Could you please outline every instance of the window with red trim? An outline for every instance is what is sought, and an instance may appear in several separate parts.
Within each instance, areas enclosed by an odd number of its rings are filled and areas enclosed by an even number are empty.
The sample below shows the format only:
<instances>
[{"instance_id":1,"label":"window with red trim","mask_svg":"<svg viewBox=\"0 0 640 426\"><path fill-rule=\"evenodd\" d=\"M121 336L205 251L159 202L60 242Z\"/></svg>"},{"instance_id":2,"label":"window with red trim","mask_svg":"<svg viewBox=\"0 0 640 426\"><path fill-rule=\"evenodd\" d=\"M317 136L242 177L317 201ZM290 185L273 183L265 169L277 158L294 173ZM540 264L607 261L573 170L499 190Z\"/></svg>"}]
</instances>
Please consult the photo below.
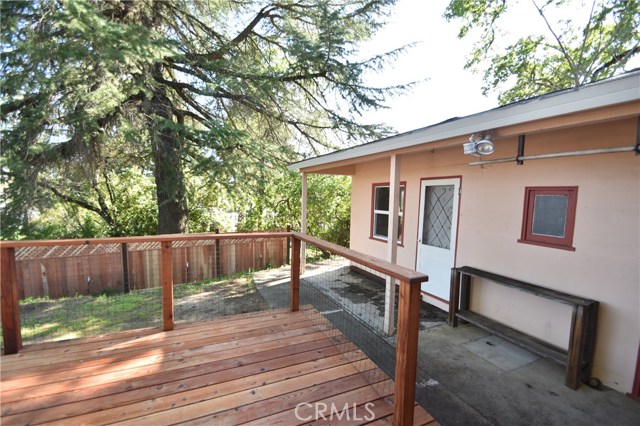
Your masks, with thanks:
<instances>
[{"instance_id":1,"label":"window with red trim","mask_svg":"<svg viewBox=\"0 0 640 426\"><path fill-rule=\"evenodd\" d=\"M520 242L568 250L576 250L573 246L573 239L576 209L578 187L526 187L524 204L523 221Z\"/></svg>"},{"instance_id":2,"label":"window with red trim","mask_svg":"<svg viewBox=\"0 0 640 426\"><path fill-rule=\"evenodd\" d=\"M389 217L390 213L389 209L390 191L389 183L384 184L373 184L372 195L372 214L371 237L372 239L388 240L389 228ZM405 184L401 183L400 187L399 202L398 225L398 243L402 243L403 237L403 218L405 194Z\"/></svg>"}]
</instances>

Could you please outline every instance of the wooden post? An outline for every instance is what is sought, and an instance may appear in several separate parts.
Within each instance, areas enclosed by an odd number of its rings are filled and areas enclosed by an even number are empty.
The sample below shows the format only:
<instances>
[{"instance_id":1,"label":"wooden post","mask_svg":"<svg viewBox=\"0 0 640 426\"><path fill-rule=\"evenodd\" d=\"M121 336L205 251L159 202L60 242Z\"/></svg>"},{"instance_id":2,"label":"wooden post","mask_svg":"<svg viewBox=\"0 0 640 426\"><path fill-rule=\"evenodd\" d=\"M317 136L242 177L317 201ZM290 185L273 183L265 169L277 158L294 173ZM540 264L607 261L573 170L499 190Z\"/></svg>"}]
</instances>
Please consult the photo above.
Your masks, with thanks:
<instances>
[{"instance_id":1,"label":"wooden post","mask_svg":"<svg viewBox=\"0 0 640 426\"><path fill-rule=\"evenodd\" d=\"M453 327L458 327L458 320L457 313L459 304L460 294L460 275L455 267L451 269L450 293L450 297L448 319L448 324Z\"/></svg>"},{"instance_id":2,"label":"wooden post","mask_svg":"<svg viewBox=\"0 0 640 426\"><path fill-rule=\"evenodd\" d=\"M286 258L285 262L286 264L290 264L291 254L290 255L291 245L291 238L289 235L286 239ZM291 226L289 225L287 225L286 230L287 232L291 232Z\"/></svg>"},{"instance_id":3,"label":"wooden post","mask_svg":"<svg viewBox=\"0 0 640 426\"><path fill-rule=\"evenodd\" d=\"M301 217L301 233L306 235L307 231L307 208L308 177L306 172L302 172L302 184ZM301 242L301 271L304 272L306 267L306 242Z\"/></svg>"},{"instance_id":4,"label":"wooden post","mask_svg":"<svg viewBox=\"0 0 640 426\"><path fill-rule=\"evenodd\" d=\"M595 348L599 302L594 302L585 307L585 335L583 341L583 347L581 348L582 356L582 362L581 381L584 383L588 383L591 378Z\"/></svg>"},{"instance_id":5,"label":"wooden post","mask_svg":"<svg viewBox=\"0 0 640 426\"><path fill-rule=\"evenodd\" d=\"M292 240L293 245L292 248L291 270L290 285L290 310L294 312L299 310L299 288L301 264L301 241L294 237Z\"/></svg>"},{"instance_id":6,"label":"wooden post","mask_svg":"<svg viewBox=\"0 0 640 426\"><path fill-rule=\"evenodd\" d=\"M129 285L129 281L128 258L128 247L127 243L121 243L121 256L122 260L123 282L123 293L129 293L130 290Z\"/></svg>"},{"instance_id":7,"label":"wooden post","mask_svg":"<svg viewBox=\"0 0 640 426\"><path fill-rule=\"evenodd\" d=\"M220 251L220 240L216 238L215 243L216 262L215 265L215 276L217 277L221 276L221 271L220 258L221 260ZM215 233L219 235L220 231L219 228L216 228Z\"/></svg>"},{"instance_id":8,"label":"wooden post","mask_svg":"<svg viewBox=\"0 0 640 426\"><path fill-rule=\"evenodd\" d=\"M580 305L576 305L573 310L570 334L567 363L566 370L565 385L574 390L578 388L580 383L582 372L583 350L585 331L587 324L587 317L585 314L585 307Z\"/></svg>"},{"instance_id":9,"label":"wooden post","mask_svg":"<svg viewBox=\"0 0 640 426\"><path fill-rule=\"evenodd\" d=\"M417 360L419 317L421 299L420 294L420 285L402 281L400 282L396 357L395 378L395 398L394 417L396 425L412 425L414 412Z\"/></svg>"},{"instance_id":10,"label":"wooden post","mask_svg":"<svg viewBox=\"0 0 640 426\"><path fill-rule=\"evenodd\" d=\"M460 297L459 310L468 311L470 307L471 278L469 274L462 273L460 279ZM467 324L468 322L459 318L459 324Z\"/></svg>"},{"instance_id":11,"label":"wooden post","mask_svg":"<svg viewBox=\"0 0 640 426\"><path fill-rule=\"evenodd\" d=\"M15 354L22 348L22 344L18 296L17 275L15 256L15 248L2 248L0 251L0 288L1 290L0 303L4 348L4 354Z\"/></svg>"},{"instance_id":12,"label":"wooden post","mask_svg":"<svg viewBox=\"0 0 640 426\"><path fill-rule=\"evenodd\" d=\"M400 160L398 155L394 154L390 157L389 209L388 228L387 255L387 260L392 263L396 263L397 257L398 226L400 193ZM384 330L387 335L393 335L395 326L394 322L396 285L397 280L392 277L386 277L385 296L385 305L383 326Z\"/></svg>"},{"instance_id":13,"label":"wooden post","mask_svg":"<svg viewBox=\"0 0 640 426\"><path fill-rule=\"evenodd\" d=\"M163 241L161 244L161 274L162 290L163 312L163 331L168 331L173 330L174 326L173 286L172 249L172 241Z\"/></svg>"}]
</instances>

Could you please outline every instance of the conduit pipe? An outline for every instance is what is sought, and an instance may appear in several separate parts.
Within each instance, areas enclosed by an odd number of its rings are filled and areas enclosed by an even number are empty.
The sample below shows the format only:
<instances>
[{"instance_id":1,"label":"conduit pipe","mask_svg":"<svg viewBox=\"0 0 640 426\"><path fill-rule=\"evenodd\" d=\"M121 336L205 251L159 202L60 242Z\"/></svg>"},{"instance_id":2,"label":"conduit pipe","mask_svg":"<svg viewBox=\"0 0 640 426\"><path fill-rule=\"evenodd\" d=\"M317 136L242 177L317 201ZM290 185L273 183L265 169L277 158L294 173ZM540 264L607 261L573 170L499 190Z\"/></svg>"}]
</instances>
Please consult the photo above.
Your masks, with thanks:
<instances>
[{"instance_id":1,"label":"conduit pipe","mask_svg":"<svg viewBox=\"0 0 640 426\"><path fill-rule=\"evenodd\" d=\"M637 148L634 146L628 146L626 147L621 147L597 149L586 150L554 153L512 157L499 159L471 162L468 164L473 166L478 165L502 163L517 161L531 160L552 158L567 157L598 154L629 152L634 152Z\"/></svg>"}]
</instances>

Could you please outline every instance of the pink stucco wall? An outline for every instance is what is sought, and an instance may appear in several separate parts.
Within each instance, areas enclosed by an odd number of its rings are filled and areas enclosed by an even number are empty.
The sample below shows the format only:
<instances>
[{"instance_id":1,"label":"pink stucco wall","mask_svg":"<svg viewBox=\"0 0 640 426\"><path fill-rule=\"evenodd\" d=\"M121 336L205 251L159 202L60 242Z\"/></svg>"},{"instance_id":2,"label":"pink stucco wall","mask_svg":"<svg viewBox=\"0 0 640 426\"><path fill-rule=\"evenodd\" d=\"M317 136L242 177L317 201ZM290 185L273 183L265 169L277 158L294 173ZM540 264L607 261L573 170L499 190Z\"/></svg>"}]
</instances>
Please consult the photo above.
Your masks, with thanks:
<instances>
[{"instance_id":1,"label":"pink stucco wall","mask_svg":"<svg viewBox=\"0 0 640 426\"><path fill-rule=\"evenodd\" d=\"M593 375L615 389L626 392L631 389L640 339L640 158L632 153L621 153L526 161L522 166L511 163L477 166L467 165L478 158L463 155L461 146L434 151L430 149L401 156L401 180L406 182L405 233L403 246L398 248L398 263L415 269L419 206L420 179L455 176L462 178L456 266L471 266L595 300L600 302L595 360ZM472 309L562 347L567 346L571 313L570 307L486 282L475 282L472 297ZM579 186L573 246L577 250L569 251L518 243L522 224L525 186ZM526 135L526 155L607 147L635 145L637 118L621 120ZM389 160L385 159L358 163L353 180L351 234L351 248L382 258L386 257L386 243L370 239L371 209L371 184L389 180ZM496 152L488 159L515 156L517 137L496 140Z\"/></svg>"}]
</instances>

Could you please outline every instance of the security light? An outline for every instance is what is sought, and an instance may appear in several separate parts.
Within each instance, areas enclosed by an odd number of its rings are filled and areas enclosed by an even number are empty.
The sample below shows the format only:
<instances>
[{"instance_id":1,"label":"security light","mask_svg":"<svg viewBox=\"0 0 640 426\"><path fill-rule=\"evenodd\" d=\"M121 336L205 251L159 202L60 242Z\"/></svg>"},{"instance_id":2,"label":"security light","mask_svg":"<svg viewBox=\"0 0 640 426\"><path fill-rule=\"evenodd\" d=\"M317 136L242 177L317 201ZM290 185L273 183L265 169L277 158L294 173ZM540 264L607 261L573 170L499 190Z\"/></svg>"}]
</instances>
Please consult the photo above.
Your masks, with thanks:
<instances>
[{"instance_id":1,"label":"security light","mask_svg":"<svg viewBox=\"0 0 640 426\"><path fill-rule=\"evenodd\" d=\"M484 135L477 141L474 134L472 134L469 139L469 142L463 145L464 150L464 154L478 156L487 155L492 154L495 150L494 144L491 140L489 134Z\"/></svg>"}]
</instances>

